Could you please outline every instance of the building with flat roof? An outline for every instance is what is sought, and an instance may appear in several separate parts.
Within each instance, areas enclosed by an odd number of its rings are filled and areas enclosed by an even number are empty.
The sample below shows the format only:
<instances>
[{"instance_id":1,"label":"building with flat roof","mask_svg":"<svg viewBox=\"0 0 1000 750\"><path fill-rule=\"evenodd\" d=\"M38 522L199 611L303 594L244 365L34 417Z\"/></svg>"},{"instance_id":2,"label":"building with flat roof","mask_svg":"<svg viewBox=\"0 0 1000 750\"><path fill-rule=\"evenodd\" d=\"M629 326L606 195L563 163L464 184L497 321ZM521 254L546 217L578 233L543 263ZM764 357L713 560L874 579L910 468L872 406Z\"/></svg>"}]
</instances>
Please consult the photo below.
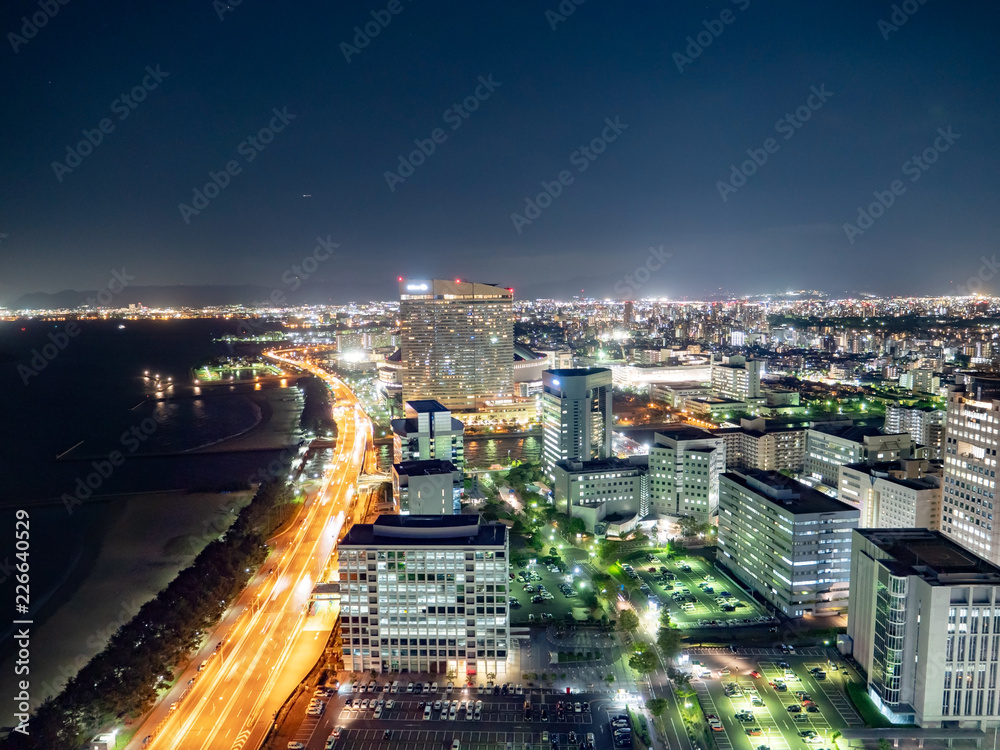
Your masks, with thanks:
<instances>
[{"instance_id":1,"label":"building with flat roof","mask_svg":"<svg viewBox=\"0 0 1000 750\"><path fill-rule=\"evenodd\" d=\"M574 518L582 519L588 531L594 533L602 522L609 516L637 521L648 513L649 499L649 481L646 456L633 456L626 460L611 456L590 461L566 460L557 462L553 468L553 497L556 508Z\"/></svg>"},{"instance_id":2,"label":"building with flat roof","mask_svg":"<svg viewBox=\"0 0 1000 750\"><path fill-rule=\"evenodd\" d=\"M786 471L801 472L804 464L806 431L802 423L757 417L752 419L741 418L739 428L724 428L712 429L711 433L723 439L726 447L726 469L756 469L766 471Z\"/></svg>"},{"instance_id":3,"label":"building with flat roof","mask_svg":"<svg viewBox=\"0 0 1000 750\"><path fill-rule=\"evenodd\" d=\"M751 403L762 398L761 387L761 375L763 371L763 362L759 360L747 360L746 357L733 355L728 358L721 364L711 363L711 386L716 395L736 401Z\"/></svg>"},{"instance_id":4,"label":"building with flat roof","mask_svg":"<svg viewBox=\"0 0 1000 750\"><path fill-rule=\"evenodd\" d=\"M404 406L404 418L390 420L393 437L393 457L395 462L438 460L450 461L460 470L464 468L464 423L453 417L450 410L437 401L429 399L407 401Z\"/></svg>"},{"instance_id":5,"label":"building with flat roof","mask_svg":"<svg viewBox=\"0 0 1000 750\"><path fill-rule=\"evenodd\" d=\"M670 429L658 430L649 449L649 508L662 516L690 516L703 523L711 522L717 514L719 499L719 477L726 467L724 440L703 429L689 425Z\"/></svg>"},{"instance_id":6,"label":"building with flat roof","mask_svg":"<svg viewBox=\"0 0 1000 750\"><path fill-rule=\"evenodd\" d=\"M717 560L758 595L789 618L817 615L842 614L847 608L848 602L851 532L858 525L858 510L779 473L747 470L743 472L726 472L720 479L720 493Z\"/></svg>"},{"instance_id":7,"label":"building with flat roof","mask_svg":"<svg viewBox=\"0 0 1000 750\"><path fill-rule=\"evenodd\" d=\"M434 399L453 411L474 411L477 399L513 396L514 341L513 336L513 292L500 286L452 280L400 280L400 333L402 396L404 400Z\"/></svg>"},{"instance_id":8,"label":"building with flat roof","mask_svg":"<svg viewBox=\"0 0 1000 750\"><path fill-rule=\"evenodd\" d=\"M929 407L907 407L897 404L886 405L884 432L888 434L907 432L914 443L928 448L929 452L928 458L940 461L946 420L946 411Z\"/></svg>"},{"instance_id":9,"label":"building with flat roof","mask_svg":"<svg viewBox=\"0 0 1000 750\"><path fill-rule=\"evenodd\" d=\"M1000 448L1000 378L972 374L967 384L949 388L947 407L947 418L943 453L944 471L941 530L952 539L994 563L1000 563L1000 524L995 530L993 515L996 502L997 453Z\"/></svg>"},{"instance_id":10,"label":"building with flat roof","mask_svg":"<svg viewBox=\"0 0 1000 750\"><path fill-rule=\"evenodd\" d=\"M838 499L860 510L860 528L940 528L942 480L940 463L934 464L926 460L906 459L900 461L871 464L857 463L839 467Z\"/></svg>"},{"instance_id":11,"label":"building with flat roof","mask_svg":"<svg viewBox=\"0 0 1000 750\"><path fill-rule=\"evenodd\" d=\"M450 461L440 460L423 460L396 463L392 465L393 494L399 513L403 515L449 515L461 513L460 499L463 486L463 475Z\"/></svg>"},{"instance_id":12,"label":"building with flat roof","mask_svg":"<svg viewBox=\"0 0 1000 750\"><path fill-rule=\"evenodd\" d=\"M612 456L612 430L613 424L611 372L604 368L570 368L543 371L542 413L543 417L543 467L551 474L552 468L558 461L567 460L591 461Z\"/></svg>"},{"instance_id":13,"label":"building with flat roof","mask_svg":"<svg viewBox=\"0 0 1000 750\"><path fill-rule=\"evenodd\" d=\"M352 671L457 673L464 676L485 673L505 674L510 646L508 599L509 562L508 529L502 523L484 524L478 515L438 516L380 515L374 524L354 524L337 547L341 596L340 632L345 669Z\"/></svg>"},{"instance_id":14,"label":"building with flat roof","mask_svg":"<svg viewBox=\"0 0 1000 750\"><path fill-rule=\"evenodd\" d=\"M839 477L839 467L846 464L859 463L872 463L892 461L913 457L913 443L908 433L884 434L877 427L833 424L813 426L807 430L803 474L830 487L836 487Z\"/></svg>"},{"instance_id":15,"label":"building with flat roof","mask_svg":"<svg viewBox=\"0 0 1000 750\"><path fill-rule=\"evenodd\" d=\"M1000 723L997 679L1000 668L1000 568L950 540L936 530L906 529L855 529L851 551L851 585L846 647L866 674L868 692L879 709L893 722L932 728L963 729L995 729Z\"/></svg>"}]
</instances>

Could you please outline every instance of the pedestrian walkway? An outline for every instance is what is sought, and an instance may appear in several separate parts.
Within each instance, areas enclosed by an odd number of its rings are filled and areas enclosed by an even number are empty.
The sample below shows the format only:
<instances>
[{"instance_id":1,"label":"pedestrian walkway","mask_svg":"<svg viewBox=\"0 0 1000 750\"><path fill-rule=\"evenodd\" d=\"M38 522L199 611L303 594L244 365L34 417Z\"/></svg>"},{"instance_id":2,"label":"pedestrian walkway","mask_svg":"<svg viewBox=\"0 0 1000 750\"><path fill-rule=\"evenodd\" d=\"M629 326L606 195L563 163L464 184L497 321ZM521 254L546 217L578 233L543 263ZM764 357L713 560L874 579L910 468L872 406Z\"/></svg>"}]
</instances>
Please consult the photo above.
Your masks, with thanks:
<instances>
[{"instance_id":1,"label":"pedestrian walkway","mask_svg":"<svg viewBox=\"0 0 1000 750\"><path fill-rule=\"evenodd\" d=\"M787 654L776 648L738 648L734 651L727 647L693 647L684 649L684 653L692 655L723 654L732 654L752 656L824 656L828 655L828 649L821 647L796 648L794 654Z\"/></svg>"},{"instance_id":2,"label":"pedestrian walkway","mask_svg":"<svg viewBox=\"0 0 1000 750\"><path fill-rule=\"evenodd\" d=\"M719 718L722 715L710 693L707 685L703 680L692 681L691 685L694 689L704 711L708 715L714 715ZM713 736L718 750L733 750L733 745L727 733L723 732L713 732Z\"/></svg>"}]
</instances>

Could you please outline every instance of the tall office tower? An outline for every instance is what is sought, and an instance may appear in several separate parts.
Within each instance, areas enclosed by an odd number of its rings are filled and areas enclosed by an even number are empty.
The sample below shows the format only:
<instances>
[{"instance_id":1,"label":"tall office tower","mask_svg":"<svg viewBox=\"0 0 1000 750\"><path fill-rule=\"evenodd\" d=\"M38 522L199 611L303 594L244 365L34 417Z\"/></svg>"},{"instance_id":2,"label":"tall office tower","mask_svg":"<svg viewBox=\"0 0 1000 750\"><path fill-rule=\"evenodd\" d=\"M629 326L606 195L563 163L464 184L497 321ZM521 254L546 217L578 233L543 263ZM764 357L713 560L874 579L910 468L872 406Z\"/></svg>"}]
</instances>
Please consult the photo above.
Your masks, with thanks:
<instances>
[{"instance_id":1,"label":"tall office tower","mask_svg":"<svg viewBox=\"0 0 1000 750\"><path fill-rule=\"evenodd\" d=\"M941 729L985 729L997 727L1000 719L997 678L1000 654L996 641L1000 632L1000 568L955 544L935 531L924 529L856 529L851 545L850 587L847 644L867 679L866 690L882 713L894 723Z\"/></svg>"},{"instance_id":2,"label":"tall office tower","mask_svg":"<svg viewBox=\"0 0 1000 750\"><path fill-rule=\"evenodd\" d=\"M340 628L344 666L349 671L397 672L402 670L443 674L453 670L464 678L478 673L505 675L510 642L508 600L508 529L502 524L482 524L478 515L436 516L399 516L381 514L373 524L354 524L337 547L341 591Z\"/></svg>"},{"instance_id":3,"label":"tall office tower","mask_svg":"<svg viewBox=\"0 0 1000 750\"><path fill-rule=\"evenodd\" d=\"M1000 562L1000 528L993 530L998 448L1000 439L1000 378L976 376L970 376L970 383L949 388L943 457L944 463L944 481L941 529L947 536L995 564Z\"/></svg>"},{"instance_id":4,"label":"tall office tower","mask_svg":"<svg viewBox=\"0 0 1000 750\"><path fill-rule=\"evenodd\" d=\"M631 300L624 303L624 314L623 316L625 327L628 328L634 323L634 304Z\"/></svg>"},{"instance_id":5,"label":"tall office tower","mask_svg":"<svg viewBox=\"0 0 1000 750\"><path fill-rule=\"evenodd\" d=\"M453 411L475 411L478 399L493 399L513 396L514 341L513 336L513 296L511 290L489 284L444 280L407 280L400 282L401 358L404 400L436 400Z\"/></svg>"},{"instance_id":6,"label":"tall office tower","mask_svg":"<svg viewBox=\"0 0 1000 750\"><path fill-rule=\"evenodd\" d=\"M602 459L612 456L612 385L613 379L611 370L604 368L549 369L542 373L543 385L542 405L543 421L543 463L550 476L556 462L569 459L583 461Z\"/></svg>"},{"instance_id":7,"label":"tall office tower","mask_svg":"<svg viewBox=\"0 0 1000 750\"><path fill-rule=\"evenodd\" d=\"M393 434L394 462L438 460L451 462L459 470L464 469L464 424L452 416L450 410L435 400L407 401L404 406L404 418L389 421Z\"/></svg>"},{"instance_id":8,"label":"tall office tower","mask_svg":"<svg viewBox=\"0 0 1000 750\"><path fill-rule=\"evenodd\" d=\"M664 515L673 516L692 516L701 522L709 522L717 515L719 499L719 477L726 469L725 439L700 428L685 426L656 432L648 457L650 507Z\"/></svg>"}]
</instances>

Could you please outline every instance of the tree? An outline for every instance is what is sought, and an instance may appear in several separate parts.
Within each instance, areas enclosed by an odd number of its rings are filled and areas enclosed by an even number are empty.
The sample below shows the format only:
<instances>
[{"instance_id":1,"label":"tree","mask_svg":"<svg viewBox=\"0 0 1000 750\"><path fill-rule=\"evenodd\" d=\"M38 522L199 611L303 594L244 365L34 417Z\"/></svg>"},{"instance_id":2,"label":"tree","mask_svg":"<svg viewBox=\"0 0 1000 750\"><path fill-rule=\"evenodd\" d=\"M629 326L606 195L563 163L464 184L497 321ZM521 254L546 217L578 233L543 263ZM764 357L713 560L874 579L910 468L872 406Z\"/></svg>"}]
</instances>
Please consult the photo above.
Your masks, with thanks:
<instances>
[{"instance_id":1,"label":"tree","mask_svg":"<svg viewBox=\"0 0 1000 750\"><path fill-rule=\"evenodd\" d=\"M646 703L647 707L654 716L659 717L666 709L668 705L666 698L654 698Z\"/></svg>"},{"instance_id":2,"label":"tree","mask_svg":"<svg viewBox=\"0 0 1000 750\"><path fill-rule=\"evenodd\" d=\"M671 660L677 657L680 653L682 649L682 637L679 630L668 627L661 627L658 632L657 643L665 659Z\"/></svg>"},{"instance_id":3,"label":"tree","mask_svg":"<svg viewBox=\"0 0 1000 750\"><path fill-rule=\"evenodd\" d=\"M629 658L629 666L641 674L645 675L655 671L658 666L658 659L654 649L649 643L638 642L636 645L636 652Z\"/></svg>"},{"instance_id":4,"label":"tree","mask_svg":"<svg viewBox=\"0 0 1000 750\"><path fill-rule=\"evenodd\" d=\"M694 537L699 535L708 533L710 526L707 522L702 522L692 516L685 516L680 519L679 525L682 535L686 537Z\"/></svg>"},{"instance_id":5,"label":"tree","mask_svg":"<svg viewBox=\"0 0 1000 750\"><path fill-rule=\"evenodd\" d=\"M619 624L621 628L627 632L633 632L639 627L639 617L633 610L628 609L621 612L619 619Z\"/></svg>"}]
</instances>

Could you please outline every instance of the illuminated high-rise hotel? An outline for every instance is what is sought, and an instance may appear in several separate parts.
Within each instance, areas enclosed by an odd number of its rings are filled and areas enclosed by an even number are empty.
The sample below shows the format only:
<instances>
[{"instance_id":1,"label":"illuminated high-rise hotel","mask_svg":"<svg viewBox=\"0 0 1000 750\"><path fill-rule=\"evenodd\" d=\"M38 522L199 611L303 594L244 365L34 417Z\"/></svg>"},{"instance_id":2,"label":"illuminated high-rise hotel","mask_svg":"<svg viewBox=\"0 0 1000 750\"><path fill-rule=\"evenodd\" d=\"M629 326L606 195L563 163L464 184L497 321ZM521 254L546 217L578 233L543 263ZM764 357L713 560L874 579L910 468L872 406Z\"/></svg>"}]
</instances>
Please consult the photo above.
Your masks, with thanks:
<instances>
[{"instance_id":1,"label":"illuminated high-rise hotel","mask_svg":"<svg viewBox=\"0 0 1000 750\"><path fill-rule=\"evenodd\" d=\"M513 395L514 342L513 337L513 295L511 290L494 285L447 280L410 280L400 281L401 354L403 401L434 399L455 412L476 410L478 400L508 398Z\"/></svg>"}]
</instances>

